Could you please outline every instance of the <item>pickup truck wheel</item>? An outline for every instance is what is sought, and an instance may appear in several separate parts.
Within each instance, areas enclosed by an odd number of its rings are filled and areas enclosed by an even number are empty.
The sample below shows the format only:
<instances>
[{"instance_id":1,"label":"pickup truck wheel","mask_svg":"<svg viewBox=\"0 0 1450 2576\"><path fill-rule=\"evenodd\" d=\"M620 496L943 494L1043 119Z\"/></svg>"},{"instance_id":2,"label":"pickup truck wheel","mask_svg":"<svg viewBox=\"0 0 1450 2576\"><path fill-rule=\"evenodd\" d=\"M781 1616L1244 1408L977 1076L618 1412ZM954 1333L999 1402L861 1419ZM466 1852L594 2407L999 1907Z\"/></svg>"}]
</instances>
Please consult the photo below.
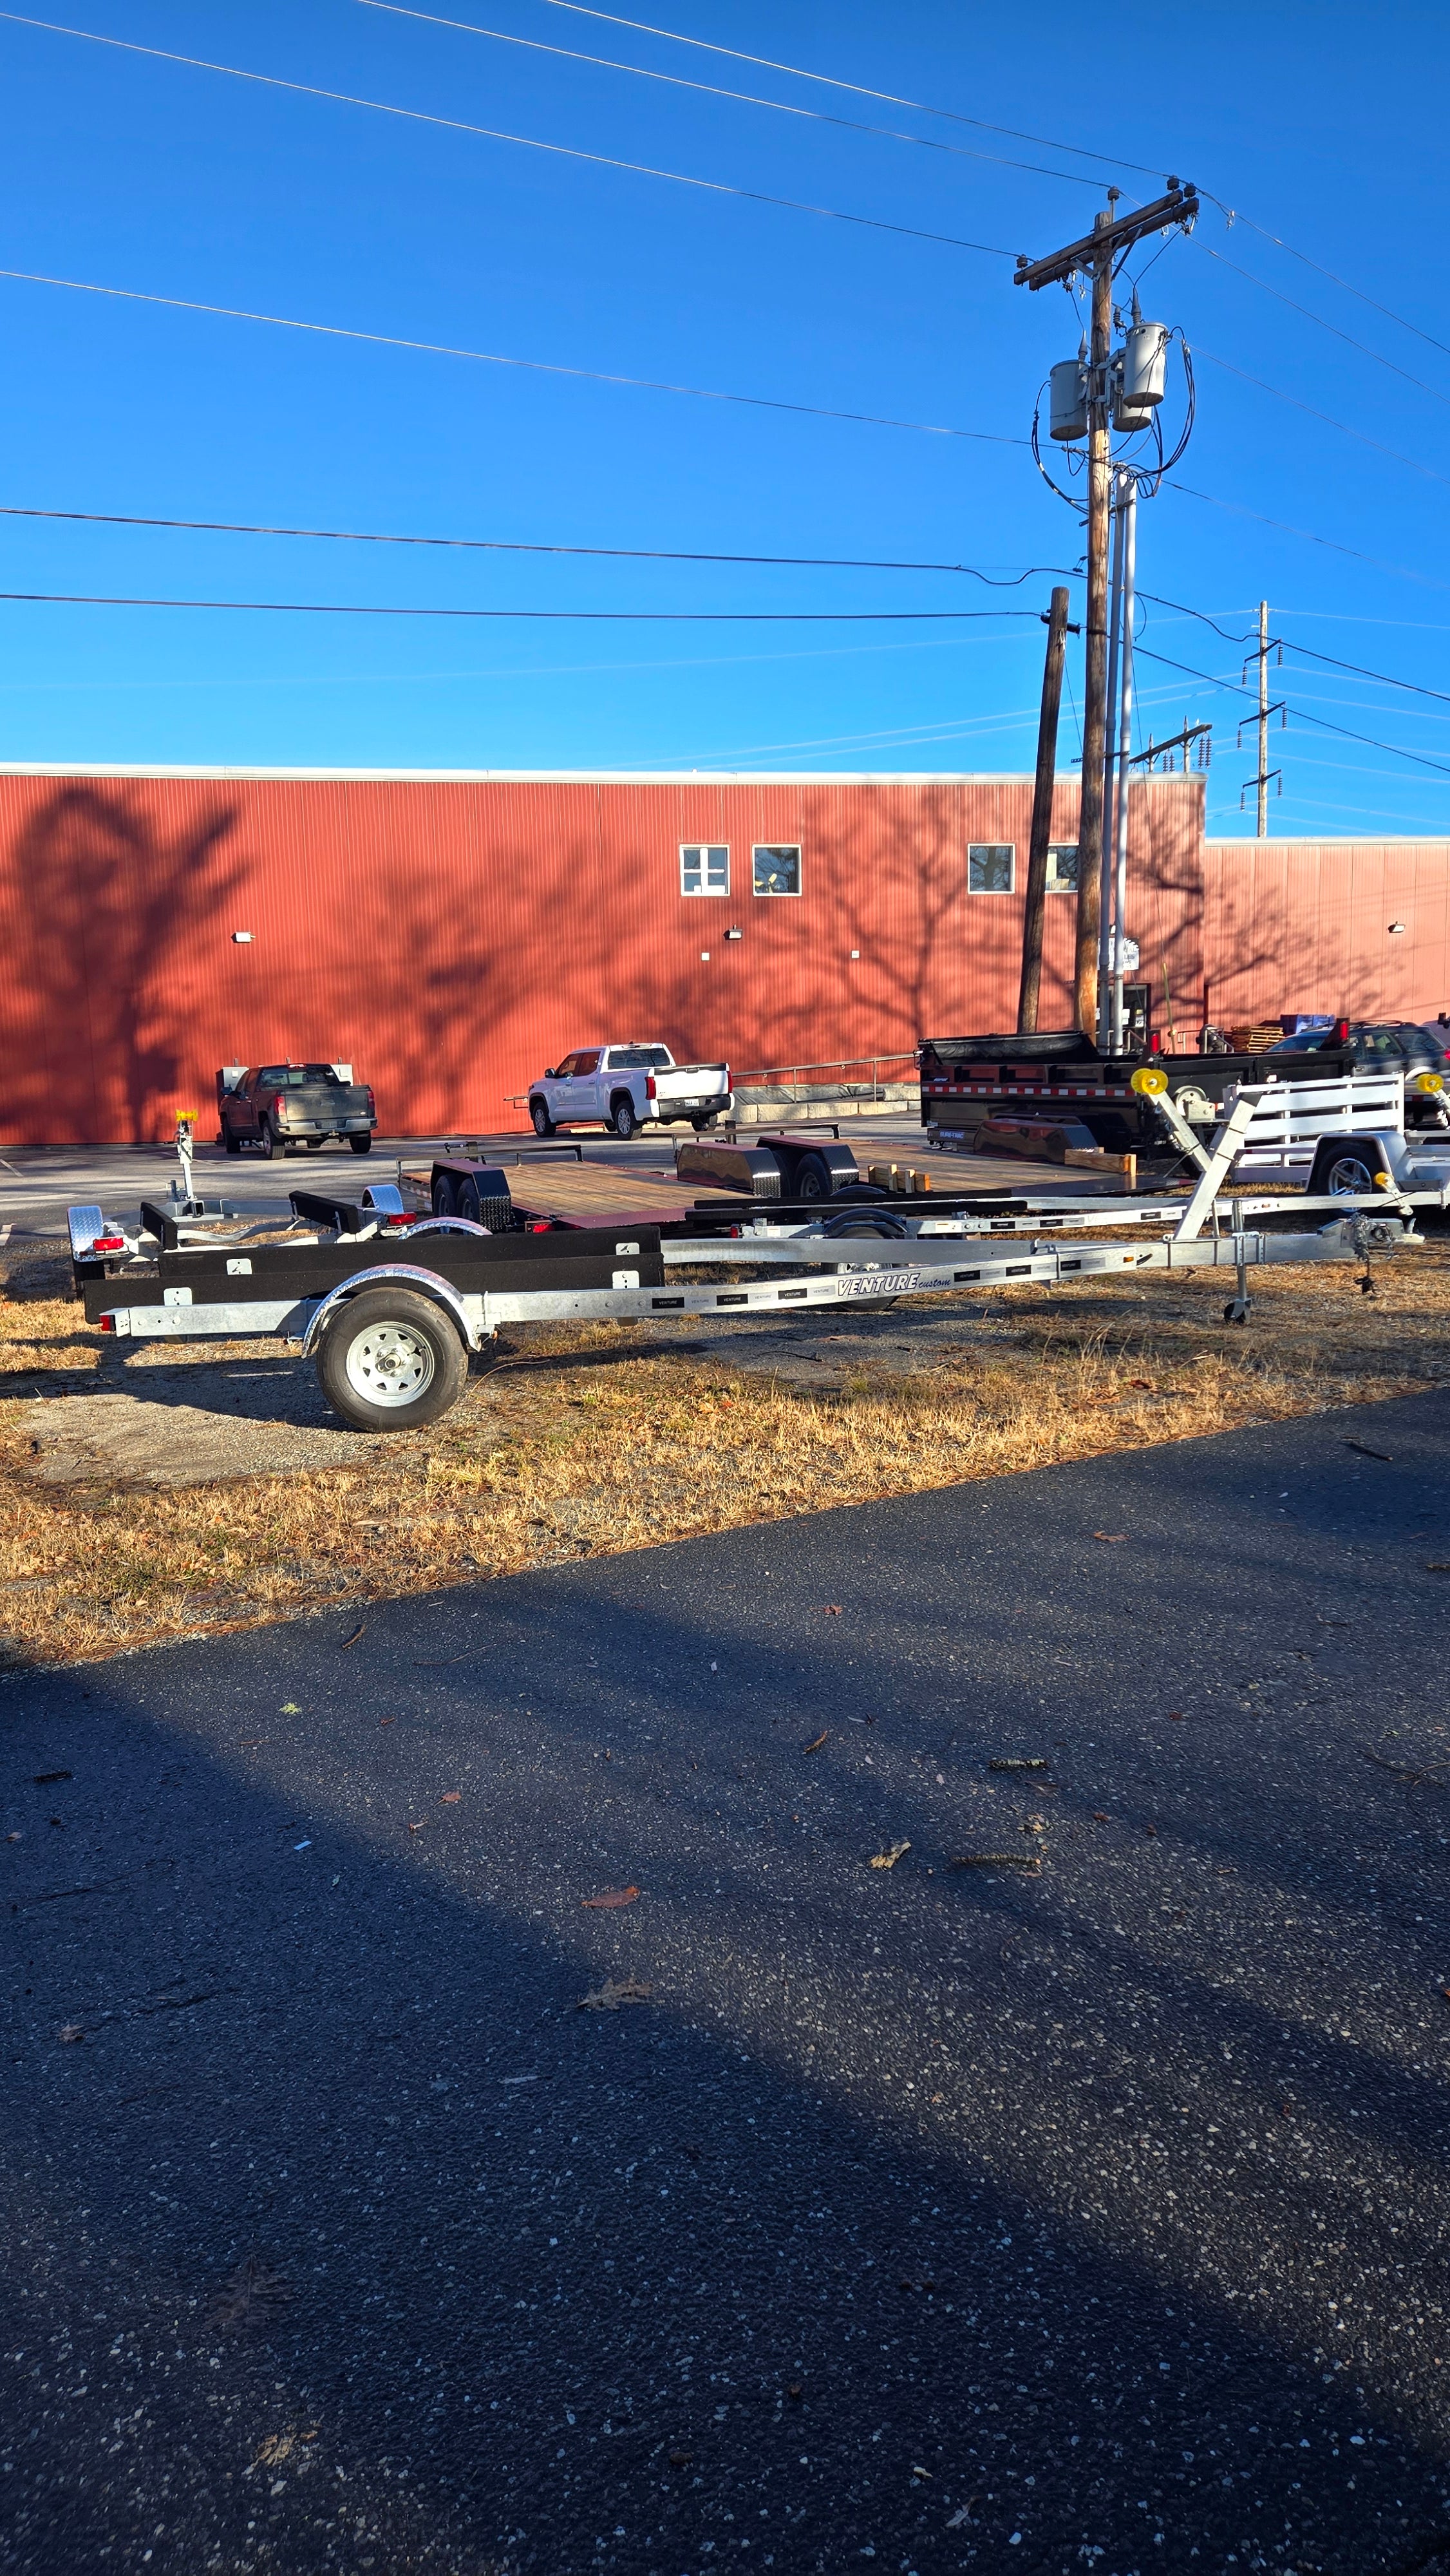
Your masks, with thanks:
<instances>
[{"instance_id":1,"label":"pickup truck wheel","mask_svg":"<svg viewBox=\"0 0 1450 2576\"><path fill-rule=\"evenodd\" d=\"M636 1133L638 1122L632 1099L627 1095L620 1095L612 1102L610 1125L615 1135L623 1140L628 1140Z\"/></svg>"},{"instance_id":2,"label":"pickup truck wheel","mask_svg":"<svg viewBox=\"0 0 1450 2576\"><path fill-rule=\"evenodd\" d=\"M377 1288L344 1302L326 1331L317 1356L317 1375L328 1404L351 1426L363 1430L406 1430L434 1421L455 1403L467 1380L467 1356L452 1320L426 1297L405 1289Z\"/></svg>"},{"instance_id":3,"label":"pickup truck wheel","mask_svg":"<svg viewBox=\"0 0 1450 2576\"><path fill-rule=\"evenodd\" d=\"M223 1130L221 1140L228 1155L239 1156L241 1149L241 1139L234 1129L228 1126Z\"/></svg>"},{"instance_id":4,"label":"pickup truck wheel","mask_svg":"<svg viewBox=\"0 0 1450 2576\"><path fill-rule=\"evenodd\" d=\"M542 1138L552 1135L556 1130L547 1104L542 1098L536 1097L530 1101L530 1116L535 1133Z\"/></svg>"},{"instance_id":5,"label":"pickup truck wheel","mask_svg":"<svg viewBox=\"0 0 1450 2576\"><path fill-rule=\"evenodd\" d=\"M352 1151L357 1154L366 1154L370 1152L372 1147L372 1136L370 1132L359 1134L353 1133L348 1140Z\"/></svg>"},{"instance_id":6,"label":"pickup truck wheel","mask_svg":"<svg viewBox=\"0 0 1450 2576\"><path fill-rule=\"evenodd\" d=\"M258 1150L265 1159L274 1159L277 1149L277 1141L275 1132L269 1119L264 1116L259 1123Z\"/></svg>"},{"instance_id":7,"label":"pickup truck wheel","mask_svg":"<svg viewBox=\"0 0 1450 2576\"><path fill-rule=\"evenodd\" d=\"M711 1129L715 1124L715 1117L711 1116L696 1116L691 1118L689 1122L696 1133L703 1133Z\"/></svg>"}]
</instances>

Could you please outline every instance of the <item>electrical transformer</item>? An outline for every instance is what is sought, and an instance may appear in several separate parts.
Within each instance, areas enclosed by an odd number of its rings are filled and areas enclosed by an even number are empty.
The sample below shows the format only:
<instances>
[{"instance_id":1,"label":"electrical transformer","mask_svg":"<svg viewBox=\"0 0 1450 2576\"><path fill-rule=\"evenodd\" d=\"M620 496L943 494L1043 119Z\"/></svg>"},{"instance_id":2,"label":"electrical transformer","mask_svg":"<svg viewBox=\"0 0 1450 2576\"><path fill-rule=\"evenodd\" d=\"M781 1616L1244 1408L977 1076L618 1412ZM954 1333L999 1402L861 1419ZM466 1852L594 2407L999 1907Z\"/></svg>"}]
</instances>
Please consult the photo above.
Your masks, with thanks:
<instances>
[{"instance_id":1,"label":"electrical transformer","mask_svg":"<svg viewBox=\"0 0 1450 2576\"><path fill-rule=\"evenodd\" d=\"M1170 335L1167 325L1136 319L1126 334L1115 373L1114 426L1123 433L1149 428L1155 408L1163 401L1166 384L1166 354Z\"/></svg>"},{"instance_id":2,"label":"electrical transformer","mask_svg":"<svg viewBox=\"0 0 1450 2576\"><path fill-rule=\"evenodd\" d=\"M1086 384L1088 370L1080 357L1053 366L1050 372L1050 434L1055 441L1068 442L1085 439L1088 429Z\"/></svg>"}]
</instances>

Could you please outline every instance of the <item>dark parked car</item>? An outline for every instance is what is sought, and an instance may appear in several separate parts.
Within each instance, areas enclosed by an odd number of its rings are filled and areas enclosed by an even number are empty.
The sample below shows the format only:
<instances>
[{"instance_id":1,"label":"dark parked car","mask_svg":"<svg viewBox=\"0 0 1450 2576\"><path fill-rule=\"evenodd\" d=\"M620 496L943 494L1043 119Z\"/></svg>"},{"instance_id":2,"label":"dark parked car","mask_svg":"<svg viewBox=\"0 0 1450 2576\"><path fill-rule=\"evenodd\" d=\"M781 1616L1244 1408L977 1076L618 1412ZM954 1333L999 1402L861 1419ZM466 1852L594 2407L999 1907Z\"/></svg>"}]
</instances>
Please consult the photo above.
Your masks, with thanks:
<instances>
[{"instance_id":1,"label":"dark parked car","mask_svg":"<svg viewBox=\"0 0 1450 2576\"><path fill-rule=\"evenodd\" d=\"M330 1139L345 1140L355 1154L370 1152L377 1119L372 1087L351 1081L351 1068L324 1063L266 1065L257 1069L223 1068L216 1074L220 1125L218 1140L230 1154L239 1154L247 1144L269 1159L279 1150L318 1150Z\"/></svg>"},{"instance_id":2,"label":"dark parked car","mask_svg":"<svg viewBox=\"0 0 1450 2576\"><path fill-rule=\"evenodd\" d=\"M1328 1050L1338 1055L1347 1047L1355 1065L1375 1070L1402 1071L1406 1078L1406 1126L1437 1127L1450 1123L1450 1063L1445 1042L1450 1030L1442 1026L1399 1021L1379 1023L1349 1023L1347 1039L1342 1033L1345 1024L1302 1030L1269 1049L1267 1062L1279 1056L1312 1054ZM1423 1074L1439 1075L1447 1086L1444 1093L1417 1091L1414 1077Z\"/></svg>"}]
</instances>

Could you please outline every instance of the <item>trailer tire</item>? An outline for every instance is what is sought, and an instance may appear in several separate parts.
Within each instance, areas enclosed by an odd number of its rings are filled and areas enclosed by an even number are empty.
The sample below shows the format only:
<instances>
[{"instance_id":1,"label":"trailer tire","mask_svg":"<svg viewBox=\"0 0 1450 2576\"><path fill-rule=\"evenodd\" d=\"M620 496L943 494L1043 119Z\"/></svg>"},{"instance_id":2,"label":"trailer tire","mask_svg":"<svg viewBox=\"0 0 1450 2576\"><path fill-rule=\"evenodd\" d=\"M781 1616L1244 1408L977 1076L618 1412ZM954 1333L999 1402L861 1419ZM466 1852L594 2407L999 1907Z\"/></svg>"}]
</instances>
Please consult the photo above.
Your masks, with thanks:
<instances>
[{"instance_id":1,"label":"trailer tire","mask_svg":"<svg viewBox=\"0 0 1450 2576\"><path fill-rule=\"evenodd\" d=\"M614 1134L622 1140L628 1141L637 1132L638 1122L632 1098L627 1094L620 1094L612 1101L609 1123Z\"/></svg>"},{"instance_id":2,"label":"trailer tire","mask_svg":"<svg viewBox=\"0 0 1450 2576\"><path fill-rule=\"evenodd\" d=\"M467 1355L453 1321L429 1298L409 1289L386 1287L365 1291L343 1303L325 1332L316 1360L318 1380L329 1405L344 1421L360 1431L405 1431L434 1421L455 1403L467 1380Z\"/></svg>"},{"instance_id":3,"label":"trailer tire","mask_svg":"<svg viewBox=\"0 0 1450 2576\"><path fill-rule=\"evenodd\" d=\"M450 1175L443 1173L435 1176L431 1194L432 1213L436 1217L450 1218L458 1214L458 1200L455 1182Z\"/></svg>"},{"instance_id":4,"label":"trailer tire","mask_svg":"<svg viewBox=\"0 0 1450 2576\"><path fill-rule=\"evenodd\" d=\"M555 1125L547 1104L542 1098L535 1096L529 1103L531 1121L535 1134L542 1138L555 1134Z\"/></svg>"},{"instance_id":5,"label":"trailer tire","mask_svg":"<svg viewBox=\"0 0 1450 2576\"><path fill-rule=\"evenodd\" d=\"M797 1167L792 1195L799 1201L814 1201L832 1197L832 1178L829 1167L818 1154L808 1153L802 1157Z\"/></svg>"}]
</instances>

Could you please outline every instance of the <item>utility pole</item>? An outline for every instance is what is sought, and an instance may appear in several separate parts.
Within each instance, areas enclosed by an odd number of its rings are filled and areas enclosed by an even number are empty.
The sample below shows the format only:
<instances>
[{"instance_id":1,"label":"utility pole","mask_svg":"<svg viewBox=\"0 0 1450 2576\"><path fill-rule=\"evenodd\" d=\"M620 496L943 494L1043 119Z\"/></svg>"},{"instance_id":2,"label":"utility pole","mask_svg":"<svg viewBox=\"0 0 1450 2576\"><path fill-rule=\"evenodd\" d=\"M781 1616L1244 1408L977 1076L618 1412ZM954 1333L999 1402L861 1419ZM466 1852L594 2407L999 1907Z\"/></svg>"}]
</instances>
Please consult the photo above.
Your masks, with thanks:
<instances>
[{"instance_id":1,"label":"utility pole","mask_svg":"<svg viewBox=\"0 0 1450 2576\"><path fill-rule=\"evenodd\" d=\"M1257 822L1257 838L1267 838L1268 742L1268 602L1260 601L1259 608L1258 690L1259 694L1258 735Z\"/></svg>"},{"instance_id":2,"label":"utility pole","mask_svg":"<svg viewBox=\"0 0 1450 2576\"><path fill-rule=\"evenodd\" d=\"M1044 925L1047 870L1051 829L1059 716L1067 634L1068 626L1069 593L1065 587L1056 587L1051 595L1041 703L1024 919L1022 967L1017 1024L1018 1032L1034 1033L1037 1029Z\"/></svg>"},{"instance_id":3,"label":"utility pole","mask_svg":"<svg viewBox=\"0 0 1450 2576\"><path fill-rule=\"evenodd\" d=\"M1256 777L1249 782L1257 791L1257 838L1267 838L1267 807L1269 786L1276 779L1282 780L1282 772L1269 770L1269 719L1276 711L1286 721L1284 701L1270 703L1268 692L1268 672L1270 651L1268 602L1259 603L1259 640L1256 652L1248 657L1258 664L1258 695L1257 728L1258 767ZM1277 650L1282 661L1281 646Z\"/></svg>"},{"instance_id":4,"label":"utility pole","mask_svg":"<svg viewBox=\"0 0 1450 2576\"><path fill-rule=\"evenodd\" d=\"M1107 617L1109 512L1113 394L1110 371L1114 267L1120 256L1145 237L1192 223L1200 208L1192 187L1170 178L1166 195L1125 217L1115 214L1120 191L1110 188L1108 208L1097 216L1092 233L1041 261L1019 256L1014 282L1036 290L1084 274L1092 281L1087 396L1088 467L1086 639L1075 983L1075 1025L1091 1034L1097 1021L1107 710Z\"/></svg>"}]
</instances>

